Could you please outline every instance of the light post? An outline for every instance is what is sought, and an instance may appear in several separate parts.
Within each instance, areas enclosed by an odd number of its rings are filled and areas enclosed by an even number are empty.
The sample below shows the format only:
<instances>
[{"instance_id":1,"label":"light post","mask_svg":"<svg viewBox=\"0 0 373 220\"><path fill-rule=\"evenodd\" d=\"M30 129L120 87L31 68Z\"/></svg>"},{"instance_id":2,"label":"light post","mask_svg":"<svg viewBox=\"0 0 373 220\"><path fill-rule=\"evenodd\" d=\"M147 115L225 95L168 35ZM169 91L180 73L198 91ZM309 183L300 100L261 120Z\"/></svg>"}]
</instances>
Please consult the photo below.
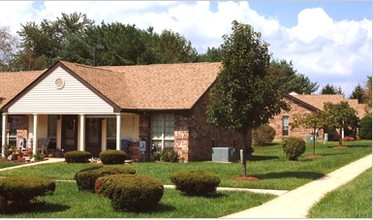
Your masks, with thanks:
<instances>
[{"instance_id":1,"label":"light post","mask_svg":"<svg viewBox=\"0 0 373 220\"><path fill-rule=\"evenodd\" d=\"M100 44L98 44L94 46L94 50L93 61L93 66L96 66L96 51L99 50L104 50L105 48L106 47Z\"/></svg>"}]
</instances>

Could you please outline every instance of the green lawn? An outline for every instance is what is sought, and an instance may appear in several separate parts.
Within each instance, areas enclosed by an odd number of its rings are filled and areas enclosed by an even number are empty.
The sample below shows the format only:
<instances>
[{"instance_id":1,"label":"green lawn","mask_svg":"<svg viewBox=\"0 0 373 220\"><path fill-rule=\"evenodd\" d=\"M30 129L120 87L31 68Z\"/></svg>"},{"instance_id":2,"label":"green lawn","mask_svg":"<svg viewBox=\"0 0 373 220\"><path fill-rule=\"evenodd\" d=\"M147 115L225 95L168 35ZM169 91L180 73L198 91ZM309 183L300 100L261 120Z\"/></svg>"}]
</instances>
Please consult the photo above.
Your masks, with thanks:
<instances>
[{"instance_id":1,"label":"green lawn","mask_svg":"<svg viewBox=\"0 0 373 220\"><path fill-rule=\"evenodd\" d=\"M318 143L316 151L321 157L310 159L306 156L312 154L312 146L307 144L307 151L298 161L294 162L287 161L280 144L273 144L269 146L255 148L253 160L248 161L248 175L259 177L259 181L236 181L232 179L241 175L241 165L237 163L214 163L210 161L200 162L192 162L184 164L172 163L159 163L149 162L126 165L135 168L138 174L149 175L161 180L165 184L171 184L170 176L174 171L189 169L198 169L211 171L219 175L222 181L220 186L255 188L282 189L290 190L305 184L347 164L372 153L372 141L357 141L344 143L350 147L346 149L333 149L338 143L332 142L325 145ZM272 199L275 196L243 192L218 192L217 196L211 198L189 197L182 195L178 190L166 189L164 195L155 210L149 213L116 212L112 208L108 199L93 193L79 191L75 183L59 182L58 180L55 195L39 198L38 203L26 207L19 213L1 213L0 217L20 218L25 217L41 218L48 217L59 218L86 217L108 218L112 217L127 218L176 218L189 217L200 218L204 217L215 218L253 207ZM17 175L33 175L46 177L59 180L72 180L76 172L94 164L75 164L58 163L54 164L46 164L0 172L0 176Z\"/></svg>"},{"instance_id":2,"label":"green lawn","mask_svg":"<svg viewBox=\"0 0 373 220\"><path fill-rule=\"evenodd\" d=\"M308 217L315 218L372 218L372 169L368 169L368 170L361 174L357 178L335 190L327 194L319 203L312 207L309 213Z\"/></svg>"},{"instance_id":3,"label":"green lawn","mask_svg":"<svg viewBox=\"0 0 373 220\"><path fill-rule=\"evenodd\" d=\"M153 211L147 213L121 212L113 210L108 198L92 193L83 191L79 191L75 183L57 182L55 194L51 196L46 196L39 198L38 202L25 207L20 212L0 213L0 218L94 218L215 218L256 206L275 197L271 195L259 194L244 192L218 192L216 196L209 198L184 196L178 191L171 189L165 189L164 194L160 202Z\"/></svg>"},{"instance_id":4,"label":"green lawn","mask_svg":"<svg viewBox=\"0 0 373 220\"><path fill-rule=\"evenodd\" d=\"M318 143L316 149L316 153L322 156L315 159L308 159L306 156L312 154L312 146L308 143L306 153L301 157L299 161L293 162L287 161L283 152L280 144L274 144L270 146L262 147L256 147L254 154L254 161L248 161L247 165L248 175L258 177L260 181L235 181L233 178L241 175L241 165L239 162L235 163L215 163L210 161L200 162L192 162L183 164L171 163L156 163L152 162L134 163L130 165L125 165L135 168L138 174L149 175L161 180L165 184L171 184L170 175L175 171L187 169L201 169L210 171L219 175L221 179L220 186L250 188L275 189L291 190L323 176L328 173L373 152L372 151L372 141L357 141L353 142L345 142L344 144L350 147L346 149L334 149L333 147L339 144L336 142L330 142L326 145ZM48 164L0 172L0 175L23 175L26 173L29 175L43 176L55 179L72 179L77 171L92 165L90 164L72 164L61 163L57 164Z\"/></svg>"}]
</instances>

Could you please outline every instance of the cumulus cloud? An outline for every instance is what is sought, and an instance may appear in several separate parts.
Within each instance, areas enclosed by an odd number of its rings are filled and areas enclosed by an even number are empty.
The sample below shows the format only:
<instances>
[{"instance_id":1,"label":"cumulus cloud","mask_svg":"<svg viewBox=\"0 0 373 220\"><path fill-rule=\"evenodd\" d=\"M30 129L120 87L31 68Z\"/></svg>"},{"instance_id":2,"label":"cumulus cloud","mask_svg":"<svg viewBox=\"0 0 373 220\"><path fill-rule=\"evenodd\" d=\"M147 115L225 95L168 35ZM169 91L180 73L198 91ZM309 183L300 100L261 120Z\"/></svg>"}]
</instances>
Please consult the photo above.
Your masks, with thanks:
<instances>
[{"instance_id":1,"label":"cumulus cloud","mask_svg":"<svg viewBox=\"0 0 373 220\"><path fill-rule=\"evenodd\" d=\"M216 2L206 1L70 1L46 1L42 2L20 1L1 1L0 6L3 10L0 16L0 26L9 26L13 34L21 28L20 24L24 24L28 21L34 21L38 23L43 19L54 20L63 13L81 12L87 14L88 18L95 20L97 24L103 21L107 23L116 22L121 22L125 24L134 24L138 27L144 29L153 26L155 31L159 33L166 28L179 33L192 42L193 46L200 52L205 52L208 47L218 47L223 42L222 35L231 33L231 22L235 20L252 25L256 31L262 32L262 39L270 44L270 50L273 54L274 58L292 60L295 68L301 73L305 74L313 81L317 81L322 86L328 83L340 86L348 95L358 83L362 84L366 80L366 76L372 74L372 20L335 20L322 8L306 8L298 12L296 24L292 27L282 26L280 21L276 18L265 16L251 8L247 1L220 1Z\"/></svg>"}]
</instances>

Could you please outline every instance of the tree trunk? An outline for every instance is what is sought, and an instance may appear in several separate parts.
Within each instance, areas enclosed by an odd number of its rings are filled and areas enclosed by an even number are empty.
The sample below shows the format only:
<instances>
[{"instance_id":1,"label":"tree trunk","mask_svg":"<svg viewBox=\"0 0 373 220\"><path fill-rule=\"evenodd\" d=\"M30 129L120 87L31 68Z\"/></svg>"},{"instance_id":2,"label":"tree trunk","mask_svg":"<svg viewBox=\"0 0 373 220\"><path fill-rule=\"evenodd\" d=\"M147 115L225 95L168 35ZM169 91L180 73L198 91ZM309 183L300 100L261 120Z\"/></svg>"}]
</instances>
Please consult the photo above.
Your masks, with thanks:
<instances>
[{"instance_id":1,"label":"tree trunk","mask_svg":"<svg viewBox=\"0 0 373 220\"><path fill-rule=\"evenodd\" d=\"M246 177L247 175L246 163L247 159L247 151L248 147L247 144L248 146L247 139L247 133L249 132L244 132L240 135L242 135L244 146L243 145L242 161L242 176Z\"/></svg>"},{"instance_id":2,"label":"tree trunk","mask_svg":"<svg viewBox=\"0 0 373 220\"><path fill-rule=\"evenodd\" d=\"M313 133L313 155L315 155L315 151L316 137L316 128L314 128Z\"/></svg>"},{"instance_id":3,"label":"tree trunk","mask_svg":"<svg viewBox=\"0 0 373 220\"><path fill-rule=\"evenodd\" d=\"M247 145L248 154L248 158L249 160L252 156L253 151L252 144L252 129L249 129L248 133L247 134L247 141L248 147Z\"/></svg>"}]
</instances>

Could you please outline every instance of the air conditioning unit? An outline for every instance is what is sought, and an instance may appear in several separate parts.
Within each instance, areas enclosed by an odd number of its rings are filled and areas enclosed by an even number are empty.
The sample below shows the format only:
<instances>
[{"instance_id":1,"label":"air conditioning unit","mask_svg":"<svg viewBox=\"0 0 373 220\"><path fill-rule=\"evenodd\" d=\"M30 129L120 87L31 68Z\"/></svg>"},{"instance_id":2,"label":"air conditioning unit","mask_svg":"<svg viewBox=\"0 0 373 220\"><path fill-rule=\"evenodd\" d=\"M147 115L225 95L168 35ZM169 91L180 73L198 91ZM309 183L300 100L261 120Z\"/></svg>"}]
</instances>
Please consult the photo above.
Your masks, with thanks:
<instances>
[{"instance_id":1,"label":"air conditioning unit","mask_svg":"<svg viewBox=\"0 0 373 220\"><path fill-rule=\"evenodd\" d=\"M235 149L232 147L213 147L212 150L212 161L219 162L234 162L235 154Z\"/></svg>"}]
</instances>

